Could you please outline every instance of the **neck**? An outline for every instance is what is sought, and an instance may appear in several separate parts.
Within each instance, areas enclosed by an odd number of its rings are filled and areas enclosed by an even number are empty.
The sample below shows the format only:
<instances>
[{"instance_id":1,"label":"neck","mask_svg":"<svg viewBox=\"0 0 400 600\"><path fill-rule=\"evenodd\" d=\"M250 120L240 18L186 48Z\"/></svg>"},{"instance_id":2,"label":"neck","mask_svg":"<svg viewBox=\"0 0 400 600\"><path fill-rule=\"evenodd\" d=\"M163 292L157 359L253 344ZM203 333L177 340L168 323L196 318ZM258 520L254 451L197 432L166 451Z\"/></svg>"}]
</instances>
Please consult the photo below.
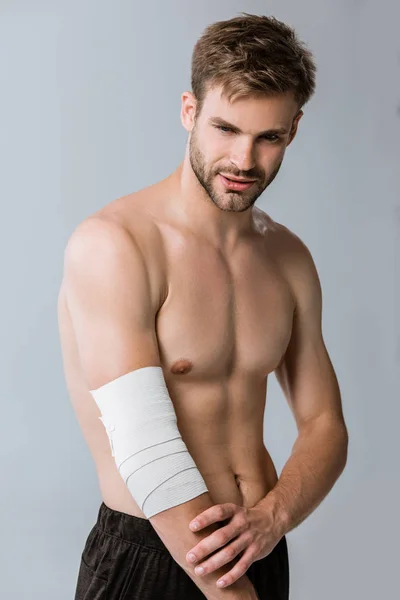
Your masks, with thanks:
<instances>
[{"instance_id":1,"label":"neck","mask_svg":"<svg viewBox=\"0 0 400 600\"><path fill-rule=\"evenodd\" d=\"M170 189L171 209L183 225L218 248L231 248L241 239L251 234L254 230L254 221L253 206L243 212L224 210L214 203L198 180L190 164L190 160L186 158L169 177Z\"/></svg>"}]
</instances>

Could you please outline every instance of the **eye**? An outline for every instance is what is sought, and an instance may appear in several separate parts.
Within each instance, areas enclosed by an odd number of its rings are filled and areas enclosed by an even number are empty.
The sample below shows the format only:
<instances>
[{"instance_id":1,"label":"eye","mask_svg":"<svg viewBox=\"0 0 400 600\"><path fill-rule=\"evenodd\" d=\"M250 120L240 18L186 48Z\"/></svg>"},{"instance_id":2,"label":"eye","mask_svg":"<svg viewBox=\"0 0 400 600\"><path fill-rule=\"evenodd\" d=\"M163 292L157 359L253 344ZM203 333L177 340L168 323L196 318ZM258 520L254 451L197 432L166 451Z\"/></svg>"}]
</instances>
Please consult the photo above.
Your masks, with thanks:
<instances>
[{"instance_id":1,"label":"eye","mask_svg":"<svg viewBox=\"0 0 400 600\"><path fill-rule=\"evenodd\" d=\"M266 140L272 143L275 143L281 140L280 136L272 134L273 135L268 135L260 137L259 139ZM232 129L228 127L219 125L220 126L216 125L214 127L219 130L224 134L231 132L232 132Z\"/></svg>"},{"instance_id":2,"label":"eye","mask_svg":"<svg viewBox=\"0 0 400 600\"><path fill-rule=\"evenodd\" d=\"M274 143L280 140L280 136L274 135L270 135L272 136L265 136L260 139L263 139L269 141L273 143ZM273 138L275 139L272 139Z\"/></svg>"},{"instance_id":3,"label":"eye","mask_svg":"<svg viewBox=\"0 0 400 600\"><path fill-rule=\"evenodd\" d=\"M222 126L214 126L218 129L221 130L222 133L226 133L233 130L228 127Z\"/></svg>"}]
</instances>

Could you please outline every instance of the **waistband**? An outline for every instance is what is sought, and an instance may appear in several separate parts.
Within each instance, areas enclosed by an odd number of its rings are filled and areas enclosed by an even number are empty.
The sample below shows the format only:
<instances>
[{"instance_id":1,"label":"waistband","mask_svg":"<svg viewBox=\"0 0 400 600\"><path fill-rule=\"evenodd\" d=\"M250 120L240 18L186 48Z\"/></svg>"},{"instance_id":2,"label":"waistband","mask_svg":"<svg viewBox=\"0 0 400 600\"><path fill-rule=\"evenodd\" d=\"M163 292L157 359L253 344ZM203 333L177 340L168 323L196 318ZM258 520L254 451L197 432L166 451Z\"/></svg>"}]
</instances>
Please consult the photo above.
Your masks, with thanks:
<instances>
[{"instance_id":1,"label":"waistband","mask_svg":"<svg viewBox=\"0 0 400 600\"><path fill-rule=\"evenodd\" d=\"M96 525L105 532L120 539L137 544L149 547L154 547L169 553L167 548L151 524L150 520L142 518L112 509L102 502L99 509Z\"/></svg>"}]
</instances>

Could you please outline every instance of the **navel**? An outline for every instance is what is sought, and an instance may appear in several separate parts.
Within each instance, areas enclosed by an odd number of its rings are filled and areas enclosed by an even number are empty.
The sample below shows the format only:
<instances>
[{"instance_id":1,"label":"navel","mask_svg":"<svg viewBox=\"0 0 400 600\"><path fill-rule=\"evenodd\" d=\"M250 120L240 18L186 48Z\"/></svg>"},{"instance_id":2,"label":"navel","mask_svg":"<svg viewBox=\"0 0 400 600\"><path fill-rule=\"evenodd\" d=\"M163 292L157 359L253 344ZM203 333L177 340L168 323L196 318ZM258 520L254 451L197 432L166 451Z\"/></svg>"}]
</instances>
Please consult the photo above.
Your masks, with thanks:
<instances>
[{"instance_id":1,"label":"navel","mask_svg":"<svg viewBox=\"0 0 400 600\"><path fill-rule=\"evenodd\" d=\"M190 360L183 358L181 358L173 363L170 369L170 371L174 374L185 374L191 371L193 366L192 362Z\"/></svg>"}]
</instances>

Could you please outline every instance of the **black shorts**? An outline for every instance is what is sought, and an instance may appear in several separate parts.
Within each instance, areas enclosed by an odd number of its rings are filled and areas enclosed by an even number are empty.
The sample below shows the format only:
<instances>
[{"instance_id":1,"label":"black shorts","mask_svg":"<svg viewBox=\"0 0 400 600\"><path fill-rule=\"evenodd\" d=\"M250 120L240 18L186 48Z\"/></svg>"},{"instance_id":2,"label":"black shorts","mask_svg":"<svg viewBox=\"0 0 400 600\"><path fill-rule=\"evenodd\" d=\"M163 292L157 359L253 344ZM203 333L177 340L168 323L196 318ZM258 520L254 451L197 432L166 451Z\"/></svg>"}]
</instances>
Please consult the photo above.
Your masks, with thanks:
<instances>
[{"instance_id":1,"label":"black shorts","mask_svg":"<svg viewBox=\"0 0 400 600\"><path fill-rule=\"evenodd\" d=\"M89 533L82 553L75 595L75 600L195 600L205 599L204 595L185 571L176 563L149 520L126 514L110 508L102 502L99 509L97 521ZM289 600L289 567L287 543L285 535L268 556L251 564L246 574L253 584L261 600Z\"/></svg>"}]
</instances>

